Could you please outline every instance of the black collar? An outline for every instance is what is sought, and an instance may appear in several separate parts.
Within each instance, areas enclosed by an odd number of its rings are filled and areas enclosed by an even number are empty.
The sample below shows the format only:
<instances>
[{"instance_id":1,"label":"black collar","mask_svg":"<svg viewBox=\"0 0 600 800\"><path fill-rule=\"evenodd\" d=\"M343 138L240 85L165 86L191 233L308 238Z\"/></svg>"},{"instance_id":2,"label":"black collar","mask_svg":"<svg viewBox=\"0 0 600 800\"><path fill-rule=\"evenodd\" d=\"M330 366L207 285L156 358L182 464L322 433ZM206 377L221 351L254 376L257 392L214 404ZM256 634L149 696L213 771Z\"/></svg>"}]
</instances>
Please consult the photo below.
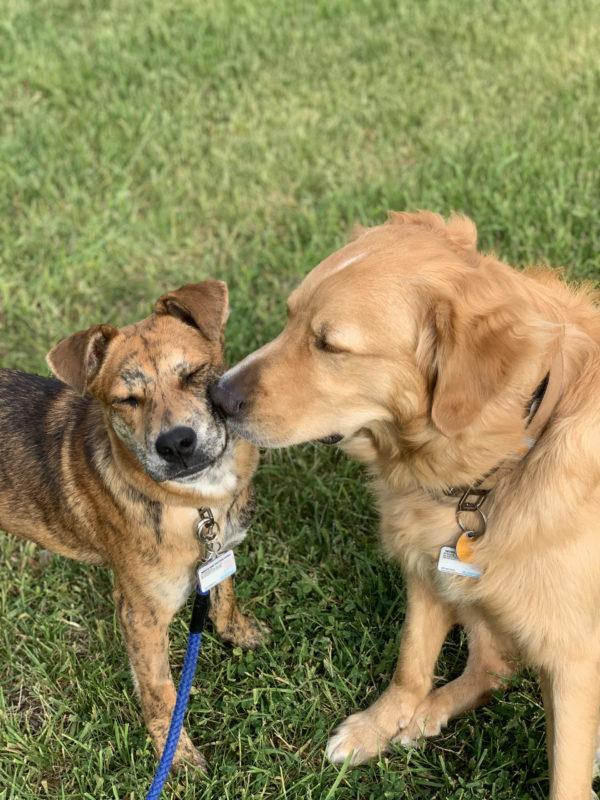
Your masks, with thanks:
<instances>
[{"instance_id":1,"label":"black collar","mask_svg":"<svg viewBox=\"0 0 600 800\"><path fill-rule=\"evenodd\" d=\"M550 377L550 373L548 372L537 387L526 407L525 412L525 418L528 419L528 424L532 421L546 393L548 386Z\"/></svg>"}]
</instances>

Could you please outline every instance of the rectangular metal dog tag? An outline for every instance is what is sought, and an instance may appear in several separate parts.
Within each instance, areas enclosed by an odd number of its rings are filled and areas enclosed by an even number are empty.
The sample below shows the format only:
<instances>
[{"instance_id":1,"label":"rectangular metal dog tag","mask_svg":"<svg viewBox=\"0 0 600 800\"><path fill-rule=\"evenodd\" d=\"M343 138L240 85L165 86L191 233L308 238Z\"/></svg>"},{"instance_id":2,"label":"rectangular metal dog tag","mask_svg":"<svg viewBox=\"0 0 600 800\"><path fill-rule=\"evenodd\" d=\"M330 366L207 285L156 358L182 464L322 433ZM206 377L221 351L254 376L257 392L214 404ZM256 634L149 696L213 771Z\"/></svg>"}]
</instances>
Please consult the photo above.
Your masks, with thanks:
<instances>
[{"instance_id":1,"label":"rectangular metal dog tag","mask_svg":"<svg viewBox=\"0 0 600 800\"><path fill-rule=\"evenodd\" d=\"M234 554L232 550L227 550L216 557L200 565L197 570L197 577L200 588L202 592L207 592L222 581L231 576L236 572L236 566Z\"/></svg>"},{"instance_id":2,"label":"rectangular metal dog tag","mask_svg":"<svg viewBox=\"0 0 600 800\"><path fill-rule=\"evenodd\" d=\"M481 578L482 572L478 567L472 564L461 561L458 557L455 547L447 546L443 546L440 551L437 568L441 572L477 579Z\"/></svg>"}]
</instances>

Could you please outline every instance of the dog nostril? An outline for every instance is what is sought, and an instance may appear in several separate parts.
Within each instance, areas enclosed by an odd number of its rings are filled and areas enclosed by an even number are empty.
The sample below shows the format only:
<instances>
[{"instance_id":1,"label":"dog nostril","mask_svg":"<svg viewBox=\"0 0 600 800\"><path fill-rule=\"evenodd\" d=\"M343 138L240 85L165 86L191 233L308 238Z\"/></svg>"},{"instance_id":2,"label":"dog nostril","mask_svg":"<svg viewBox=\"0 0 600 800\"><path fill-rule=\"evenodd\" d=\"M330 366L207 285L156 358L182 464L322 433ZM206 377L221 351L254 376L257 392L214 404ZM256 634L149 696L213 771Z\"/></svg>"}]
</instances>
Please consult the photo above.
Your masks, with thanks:
<instances>
[{"instance_id":1,"label":"dog nostril","mask_svg":"<svg viewBox=\"0 0 600 800\"><path fill-rule=\"evenodd\" d=\"M231 401L232 415L239 415L244 408L246 404L243 400L239 398L233 397Z\"/></svg>"}]
</instances>

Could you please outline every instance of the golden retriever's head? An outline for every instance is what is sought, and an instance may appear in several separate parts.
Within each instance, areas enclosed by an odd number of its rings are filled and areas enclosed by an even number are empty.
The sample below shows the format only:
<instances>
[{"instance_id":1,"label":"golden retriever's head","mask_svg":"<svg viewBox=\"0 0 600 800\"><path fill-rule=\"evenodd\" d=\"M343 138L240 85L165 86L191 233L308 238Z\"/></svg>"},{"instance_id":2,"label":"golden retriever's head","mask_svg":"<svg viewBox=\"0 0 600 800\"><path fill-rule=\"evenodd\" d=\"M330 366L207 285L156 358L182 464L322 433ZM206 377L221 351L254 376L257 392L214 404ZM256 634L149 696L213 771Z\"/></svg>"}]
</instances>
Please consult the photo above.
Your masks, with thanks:
<instances>
[{"instance_id":1,"label":"golden retriever's head","mask_svg":"<svg viewBox=\"0 0 600 800\"><path fill-rule=\"evenodd\" d=\"M227 372L212 392L213 399L225 411L235 431L263 446L284 446L311 440L340 441L383 420L403 425L418 417L427 421L448 436L467 427L480 415L487 402L507 384L530 349L530 338L524 335L525 301L512 292L511 269L491 259L488 266L476 249L476 227L467 217L452 217L447 223L435 213L393 214L387 224L362 231L356 239L318 264L288 299L288 323L280 335Z\"/></svg>"}]
</instances>

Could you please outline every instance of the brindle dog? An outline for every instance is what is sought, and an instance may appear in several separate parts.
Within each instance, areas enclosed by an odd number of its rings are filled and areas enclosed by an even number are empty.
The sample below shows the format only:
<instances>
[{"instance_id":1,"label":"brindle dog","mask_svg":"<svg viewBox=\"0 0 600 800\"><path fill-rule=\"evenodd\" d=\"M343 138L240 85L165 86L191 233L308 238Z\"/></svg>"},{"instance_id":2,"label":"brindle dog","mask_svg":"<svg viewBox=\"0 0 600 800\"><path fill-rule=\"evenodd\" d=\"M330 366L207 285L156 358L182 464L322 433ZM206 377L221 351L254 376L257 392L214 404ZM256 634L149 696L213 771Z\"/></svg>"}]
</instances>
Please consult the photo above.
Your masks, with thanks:
<instances>
[{"instance_id":1,"label":"brindle dog","mask_svg":"<svg viewBox=\"0 0 600 800\"><path fill-rule=\"evenodd\" d=\"M163 747L175 698L168 658L168 625L194 588L194 568L202 554L195 530L200 508L209 507L220 524L228 548L244 538L252 503L251 479L257 465L258 451L245 441L229 439L223 420L208 398L207 388L223 369L223 331L228 312L227 286L218 280L185 286L160 298L148 318L122 329L100 324L64 339L49 354L46 361L59 380L0 369L0 433L4 446L0 464L0 527L69 558L110 566L114 573L114 598L145 720L159 753ZM258 626L237 610L231 578L212 591L211 619L219 635L238 646L254 647L262 640ZM183 731L176 757L204 767L204 760Z\"/></svg>"}]
</instances>

